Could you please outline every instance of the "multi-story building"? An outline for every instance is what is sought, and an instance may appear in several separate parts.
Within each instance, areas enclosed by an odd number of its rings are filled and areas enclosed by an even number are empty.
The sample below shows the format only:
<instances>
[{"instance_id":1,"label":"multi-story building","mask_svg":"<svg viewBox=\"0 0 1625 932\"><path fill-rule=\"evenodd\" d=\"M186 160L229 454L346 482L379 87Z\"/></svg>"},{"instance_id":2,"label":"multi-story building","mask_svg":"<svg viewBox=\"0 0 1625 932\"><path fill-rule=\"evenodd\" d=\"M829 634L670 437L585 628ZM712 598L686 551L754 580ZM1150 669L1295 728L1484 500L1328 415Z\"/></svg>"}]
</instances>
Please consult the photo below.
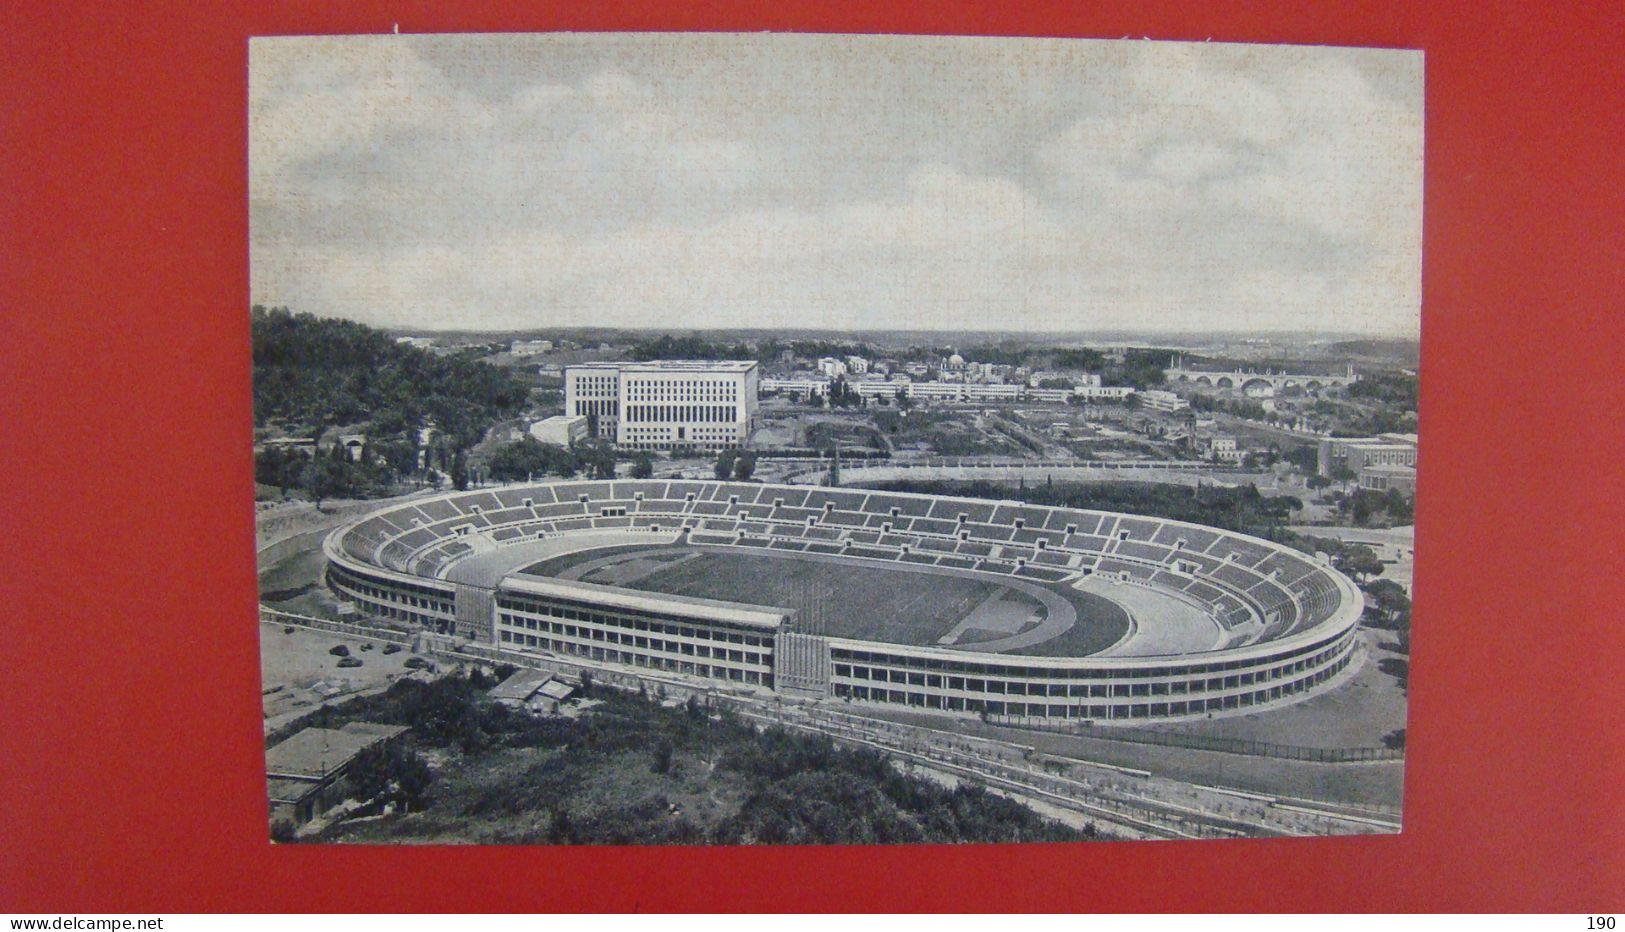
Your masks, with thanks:
<instances>
[{"instance_id":1,"label":"multi-story building","mask_svg":"<svg viewBox=\"0 0 1625 932\"><path fill-rule=\"evenodd\" d=\"M824 357L819 360L818 367L821 373L830 378L835 378L845 375L847 371L847 362L833 357Z\"/></svg>"},{"instance_id":2,"label":"multi-story building","mask_svg":"<svg viewBox=\"0 0 1625 932\"><path fill-rule=\"evenodd\" d=\"M868 360L859 356L851 355L846 357L845 362L848 372L854 375L864 375L869 371L870 365Z\"/></svg>"},{"instance_id":3,"label":"multi-story building","mask_svg":"<svg viewBox=\"0 0 1625 932\"><path fill-rule=\"evenodd\" d=\"M1074 388L1075 395L1087 401L1105 400L1110 401L1121 401L1135 393L1134 388L1127 386L1102 386L1098 384L1098 376L1094 376L1096 384L1081 384Z\"/></svg>"},{"instance_id":4,"label":"multi-story building","mask_svg":"<svg viewBox=\"0 0 1625 932\"><path fill-rule=\"evenodd\" d=\"M815 396L828 396L831 381L828 377L762 377L759 382L760 392L777 392L805 399Z\"/></svg>"},{"instance_id":5,"label":"multi-story building","mask_svg":"<svg viewBox=\"0 0 1625 932\"><path fill-rule=\"evenodd\" d=\"M1200 439L1200 446L1203 453L1221 462L1230 463L1240 463L1246 453L1238 447L1237 439L1233 436L1225 434L1211 434Z\"/></svg>"},{"instance_id":6,"label":"multi-story building","mask_svg":"<svg viewBox=\"0 0 1625 932\"><path fill-rule=\"evenodd\" d=\"M742 446L747 440L756 416L759 390L759 370L756 361L697 361L663 360L634 363L591 363L568 367L565 372L566 414L587 417L590 433L627 449L712 450Z\"/></svg>"},{"instance_id":7,"label":"multi-story building","mask_svg":"<svg viewBox=\"0 0 1625 932\"><path fill-rule=\"evenodd\" d=\"M1056 402L1065 403L1070 401L1075 393L1075 389L1067 388L1035 388L1026 388L1025 395L1029 400L1044 402Z\"/></svg>"},{"instance_id":8,"label":"multi-story building","mask_svg":"<svg viewBox=\"0 0 1625 932\"><path fill-rule=\"evenodd\" d=\"M1401 434L1385 434L1369 438L1332 438L1320 440L1316 470L1321 476L1330 477L1340 466L1356 474L1368 466L1406 466L1414 468L1417 461L1417 439L1415 435Z\"/></svg>"},{"instance_id":9,"label":"multi-story building","mask_svg":"<svg viewBox=\"0 0 1625 932\"><path fill-rule=\"evenodd\" d=\"M1023 387L1019 385L972 383L942 381L938 382L915 382L908 384L906 391L911 400L967 401L1017 400L1022 395Z\"/></svg>"},{"instance_id":10,"label":"multi-story building","mask_svg":"<svg viewBox=\"0 0 1625 932\"><path fill-rule=\"evenodd\" d=\"M1189 402L1173 392L1160 390L1150 390L1140 393L1141 405L1147 409L1165 412L1176 412L1190 407Z\"/></svg>"},{"instance_id":11,"label":"multi-story building","mask_svg":"<svg viewBox=\"0 0 1625 932\"><path fill-rule=\"evenodd\" d=\"M882 397L890 399L896 397L905 390L908 383L899 381L889 381L884 379L870 378L849 383L850 387L863 397L868 398L875 398Z\"/></svg>"},{"instance_id":12,"label":"multi-story building","mask_svg":"<svg viewBox=\"0 0 1625 932\"><path fill-rule=\"evenodd\" d=\"M1396 490L1407 497L1414 497L1416 488L1416 471L1415 466L1397 465L1369 465L1360 469L1357 474L1357 482L1360 488L1372 491L1381 492Z\"/></svg>"}]
</instances>

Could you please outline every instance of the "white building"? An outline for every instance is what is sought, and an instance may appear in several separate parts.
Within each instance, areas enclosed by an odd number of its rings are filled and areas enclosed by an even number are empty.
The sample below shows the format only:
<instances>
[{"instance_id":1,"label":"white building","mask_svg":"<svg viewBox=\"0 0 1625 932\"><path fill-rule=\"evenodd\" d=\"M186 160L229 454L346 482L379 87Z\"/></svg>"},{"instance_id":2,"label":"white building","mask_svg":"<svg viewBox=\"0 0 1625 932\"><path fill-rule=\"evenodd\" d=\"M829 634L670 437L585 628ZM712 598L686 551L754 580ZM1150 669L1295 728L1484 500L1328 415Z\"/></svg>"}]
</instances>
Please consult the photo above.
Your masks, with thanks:
<instances>
[{"instance_id":1,"label":"white building","mask_svg":"<svg viewBox=\"0 0 1625 932\"><path fill-rule=\"evenodd\" d=\"M1075 395L1087 401L1121 401L1135 393L1133 387L1123 386L1102 386L1097 385L1079 385L1074 390ZM1098 376L1095 377L1098 382Z\"/></svg>"},{"instance_id":2,"label":"white building","mask_svg":"<svg viewBox=\"0 0 1625 932\"><path fill-rule=\"evenodd\" d=\"M831 357L824 357L819 360L818 369L825 376L833 379L845 375L847 371L847 364L842 360Z\"/></svg>"},{"instance_id":3,"label":"white building","mask_svg":"<svg viewBox=\"0 0 1625 932\"><path fill-rule=\"evenodd\" d=\"M1190 408L1189 402L1172 392L1161 390L1150 390L1139 394L1142 406L1149 409L1171 413Z\"/></svg>"},{"instance_id":4,"label":"white building","mask_svg":"<svg viewBox=\"0 0 1625 932\"><path fill-rule=\"evenodd\" d=\"M1202 449L1205 454L1222 462L1231 463L1238 463L1244 458L1244 452L1238 448L1237 441L1234 436L1222 434L1214 434L1204 438L1202 442Z\"/></svg>"},{"instance_id":5,"label":"white building","mask_svg":"<svg viewBox=\"0 0 1625 932\"><path fill-rule=\"evenodd\" d=\"M964 384L957 382L916 382L909 383L906 394L915 401L946 400L956 401L963 399Z\"/></svg>"},{"instance_id":6,"label":"white building","mask_svg":"<svg viewBox=\"0 0 1625 932\"><path fill-rule=\"evenodd\" d=\"M567 414L587 417L592 435L610 440L618 446L636 449L690 450L716 450L745 444L756 416L760 383L758 364L754 361L694 361L666 360L631 363L587 363L565 369L565 398Z\"/></svg>"},{"instance_id":7,"label":"white building","mask_svg":"<svg viewBox=\"0 0 1625 932\"><path fill-rule=\"evenodd\" d=\"M940 381L936 382L914 382L907 385L906 393L913 401L989 401L1018 399L1023 391L1023 386L1008 384L989 384Z\"/></svg>"},{"instance_id":8,"label":"white building","mask_svg":"<svg viewBox=\"0 0 1625 932\"><path fill-rule=\"evenodd\" d=\"M1024 392L1027 398L1034 401L1066 403L1070 401L1075 394L1075 390L1070 388L1029 388Z\"/></svg>"},{"instance_id":9,"label":"white building","mask_svg":"<svg viewBox=\"0 0 1625 932\"><path fill-rule=\"evenodd\" d=\"M908 383L881 379L867 379L849 383L850 387L864 398L894 398L906 389Z\"/></svg>"},{"instance_id":10,"label":"white building","mask_svg":"<svg viewBox=\"0 0 1625 932\"><path fill-rule=\"evenodd\" d=\"M567 447L576 442L586 439L590 434L588 419L585 415L560 415L550 417L534 423L529 426L529 435L540 442Z\"/></svg>"},{"instance_id":11,"label":"white building","mask_svg":"<svg viewBox=\"0 0 1625 932\"><path fill-rule=\"evenodd\" d=\"M555 346L551 340L516 340L511 343L510 350L511 355L519 357L545 354L551 352Z\"/></svg>"},{"instance_id":12,"label":"white building","mask_svg":"<svg viewBox=\"0 0 1625 932\"><path fill-rule=\"evenodd\" d=\"M395 339L395 343L422 349L427 349L435 346L435 341L433 337L413 336L402 336Z\"/></svg>"},{"instance_id":13,"label":"white building","mask_svg":"<svg viewBox=\"0 0 1625 932\"><path fill-rule=\"evenodd\" d=\"M867 373L870 367L868 359L858 356L853 355L846 357L845 362L848 372L854 375L862 375Z\"/></svg>"},{"instance_id":14,"label":"white building","mask_svg":"<svg viewBox=\"0 0 1625 932\"><path fill-rule=\"evenodd\" d=\"M759 391L763 393L776 392L794 396L804 399L814 396L828 396L831 381L828 377L816 377L792 378L764 377L759 380Z\"/></svg>"}]
</instances>

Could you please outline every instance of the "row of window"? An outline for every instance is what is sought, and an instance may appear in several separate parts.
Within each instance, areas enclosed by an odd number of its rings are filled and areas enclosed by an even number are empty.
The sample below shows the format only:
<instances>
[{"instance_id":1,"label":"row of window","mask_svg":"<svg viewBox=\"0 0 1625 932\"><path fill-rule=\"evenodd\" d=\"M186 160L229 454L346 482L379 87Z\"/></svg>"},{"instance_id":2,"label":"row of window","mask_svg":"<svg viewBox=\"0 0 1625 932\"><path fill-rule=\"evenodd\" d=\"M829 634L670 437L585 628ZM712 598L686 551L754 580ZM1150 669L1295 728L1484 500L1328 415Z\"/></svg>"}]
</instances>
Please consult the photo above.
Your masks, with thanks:
<instances>
[{"instance_id":1,"label":"row of window","mask_svg":"<svg viewBox=\"0 0 1625 932\"><path fill-rule=\"evenodd\" d=\"M449 610L443 613L429 609L404 607L391 600L394 596L386 593L382 598L369 595L358 589L351 589L341 580L336 578L331 581L334 588L369 613L377 617L407 622L442 633L448 633L454 629L455 624ZM368 591L375 592L381 591L369 587Z\"/></svg>"},{"instance_id":2,"label":"row of window","mask_svg":"<svg viewBox=\"0 0 1625 932\"><path fill-rule=\"evenodd\" d=\"M1348 659L1346 655L1333 664L1297 680L1246 693L1185 700L1118 703L1064 703L1015 701L946 695L854 684L835 683L835 696L842 698L960 712L982 713L1019 718L1088 719L1154 718L1198 714L1253 706L1295 695L1329 679L1346 666Z\"/></svg>"},{"instance_id":3,"label":"row of window","mask_svg":"<svg viewBox=\"0 0 1625 932\"><path fill-rule=\"evenodd\" d=\"M530 650L546 650L603 662L626 664L715 679L724 679L749 685L771 686L773 681L770 673L763 671L720 666L667 656L652 655L570 642L511 632L503 630L502 641L512 648Z\"/></svg>"},{"instance_id":4,"label":"row of window","mask_svg":"<svg viewBox=\"0 0 1625 932\"><path fill-rule=\"evenodd\" d=\"M405 587L386 589L373 584L364 578L353 575L335 566L330 566L329 581L333 587L355 598L386 605L429 610L449 617L453 614L454 606L449 595L437 592L430 593Z\"/></svg>"},{"instance_id":5,"label":"row of window","mask_svg":"<svg viewBox=\"0 0 1625 932\"><path fill-rule=\"evenodd\" d=\"M1094 698L1128 698L1218 692L1279 680L1319 668L1331 661L1341 662L1340 654L1346 655L1350 641L1321 652L1312 657L1268 668L1197 680L1178 678L1169 680L1103 683L1036 683L1021 679L989 679L938 674L911 669L863 667L836 662L834 669L837 684L847 680L852 685L883 683L893 686L912 686L926 689L985 694L1079 699Z\"/></svg>"},{"instance_id":6,"label":"row of window","mask_svg":"<svg viewBox=\"0 0 1625 932\"><path fill-rule=\"evenodd\" d=\"M605 417L618 416L619 401L613 400L590 400L576 399L573 414L581 416L590 416Z\"/></svg>"},{"instance_id":7,"label":"row of window","mask_svg":"<svg viewBox=\"0 0 1625 932\"><path fill-rule=\"evenodd\" d=\"M933 671L970 676L994 676L1024 681L1039 679L1054 680L1103 680L1126 679L1136 680L1164 677L1178 677L1252 669L1267 663L1312 666L1330 657L1348 639L1350 632L1343 632L1296 651L1270 658L1224 661L1175 667L1132 668L1123 670L1043 667L1023 667L1003 664L930 658L915 658L872 651L837 647L832 649L832 657L838 664L844 662L852 665L869 664L892 668Z\"/></svg>"},{"instance_id":8,"label":"row of window","mask_svg":"<svg viewBox=\"0 0 1625 932\"><path fill-rule=\"evenodd\" d=\"M502 642L510 642L528 630L570 639L578 643L590 641L619 645L662 654L683 656L761 666L771 661L768 655L754 651L716 646L687 640L671 641L644 635L636 635L611 628L572 625L504 613L500 616L503 627L500 632ZM550 644L563 642L549 640Z\"/></svg>"},{"instance_id":9,"label":"row of window","mask_svg":"<svg viewBox=\"0 0 1625 932\"><path fill-rule=\"evenodd\" d=\"M502 593L499 609L504 619L532 616L538 620L551 623L557 620L574 621L630 631L711 641L765 649L771 645L772 637L709 625L699 626L632 611L610 611L578 604L536 599L510 593Z\"/></svg>"},{"instance_id":10,"label":"row of window","mask_svg":"<svg viewBox=\"0 0 1625 932\"><path fill-rule=\"evenodd\" d=\"M639 380L632 380L627 383L625 394L627 400L646 401L672 400L679 401L736 401L740 395L738 381L665 381L655 382Z\"/></svg>"},{"instance_id":11,"label":"row of window","mask_svg":"<svg viewBox=\"0 0 1625 932\"><path fill-rule=\"evenodd\" d=\"M709 404L628 404L624 420L630 423L658 422L663 423L681 422L690 423L729 423L738 421L736 406Z\"/></svg>"}]
</instances>

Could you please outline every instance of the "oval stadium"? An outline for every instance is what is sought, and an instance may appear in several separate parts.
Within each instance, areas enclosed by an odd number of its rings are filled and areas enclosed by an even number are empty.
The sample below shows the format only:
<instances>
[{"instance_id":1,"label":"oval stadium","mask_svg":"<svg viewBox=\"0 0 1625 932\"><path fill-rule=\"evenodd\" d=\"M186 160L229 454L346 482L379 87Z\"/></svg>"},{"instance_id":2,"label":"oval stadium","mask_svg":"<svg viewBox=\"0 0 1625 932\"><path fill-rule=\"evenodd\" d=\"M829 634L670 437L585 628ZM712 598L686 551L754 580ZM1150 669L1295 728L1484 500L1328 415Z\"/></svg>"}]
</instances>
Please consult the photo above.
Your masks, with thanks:
<instances>
[{"instance_id":1,"label":"oval stadium","mask_svg":"<svg viewBox=\"0 0 1625 932\"><path fill-rule=\"evenodd\" d=\"M1330 682L1355 659L1363 597L1350 580L1318 559L1258 538L1167 519L998 501L832 487L655 479L550 482L447 494L393 505L335 530L324 542L328 585L362 610L511 652L581 663L623 665L706 679L725 687L977 715L1015 724L1167 720L1244 712L1301 699Z\"/></svg>"}]
</instances>

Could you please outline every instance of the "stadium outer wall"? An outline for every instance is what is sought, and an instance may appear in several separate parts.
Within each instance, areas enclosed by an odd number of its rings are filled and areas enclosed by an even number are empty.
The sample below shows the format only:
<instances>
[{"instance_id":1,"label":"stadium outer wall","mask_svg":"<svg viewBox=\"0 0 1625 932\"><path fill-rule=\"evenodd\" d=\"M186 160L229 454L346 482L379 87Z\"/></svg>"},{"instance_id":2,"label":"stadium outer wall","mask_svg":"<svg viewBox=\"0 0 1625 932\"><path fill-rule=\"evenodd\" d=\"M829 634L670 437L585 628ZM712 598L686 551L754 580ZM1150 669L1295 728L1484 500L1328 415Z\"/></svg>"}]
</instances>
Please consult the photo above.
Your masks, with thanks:
<instances>
[{"instance_id":1,"label":"stadium outer wall","mask_svg":"<svg viewBox=\"0 0 1625 932\"><path fill-rule=\"evenodd\" d=\"M676 674L729 688L917 708L1036 724L1172 720L1241 713L1296 700L1323 689L1356 660L1363 596L1349 579L1318 560L1258 538L1165 519L940 496L711 481L604 480L556 482L443 495L392 506L338 528L324 540L330 588L368 613L463 637L502 651ZM1046 567L1029 561L1045 554L1070 574L1104 573L1156 589L1165 580L1219 592L1213 615L1269 635L1239 646L1181 655L1041 657L828 637L800 630L783 610L506 573L484 585L448 579L462 559L515 544L610 531L694 543L765 547L819 527L836 552L867 562L883 551L851 543L875 517L890 518L883 539L981 545L1000 540L972 572L996 576L1035 574ZM1154 542L1178 539L1161 561ZM1187 538L1209 541L1200 551L1186 548ZM1124 543L1138 548L1138 557L1115 549ZM957 522L931 516L956 512Z\"/></svg>"}]
</instances>

